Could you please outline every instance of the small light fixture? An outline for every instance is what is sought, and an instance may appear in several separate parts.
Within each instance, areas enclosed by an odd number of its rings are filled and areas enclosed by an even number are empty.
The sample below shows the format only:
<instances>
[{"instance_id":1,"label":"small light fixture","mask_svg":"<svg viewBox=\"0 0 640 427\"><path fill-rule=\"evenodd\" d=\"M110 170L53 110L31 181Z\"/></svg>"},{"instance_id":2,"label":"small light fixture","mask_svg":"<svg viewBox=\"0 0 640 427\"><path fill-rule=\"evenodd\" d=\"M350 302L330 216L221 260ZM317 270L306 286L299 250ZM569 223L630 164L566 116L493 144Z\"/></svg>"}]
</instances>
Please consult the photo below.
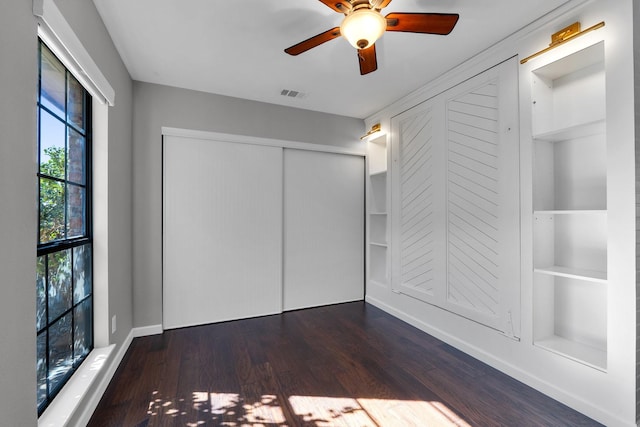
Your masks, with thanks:
<instances>
[{"instance_id":1,"label":"small light fixture","mask_svg":"<svg viewBox=\"0 0 640 427\"><path fill-rule=\"evenodd\" d=\"M377 124L372 125L371 129L364 135L359 138L362 140L363 140L379 132L381 132L381 124L379 123L375 123Z\"/></svg>"},{"instance_id":2,"label":"small light fixture","mask_svg":"<svg viewBox=\"0 0 640 427\"><path fill-rule=\"evenodd\" d=\"M341 24L340 29L341 35L345 37L354 48L359 49L366 49L373 45L382 35L386 31L387 21L381 14L365 5L362 7L356 7L346 16Z\"/></svg>"}]
</instances>

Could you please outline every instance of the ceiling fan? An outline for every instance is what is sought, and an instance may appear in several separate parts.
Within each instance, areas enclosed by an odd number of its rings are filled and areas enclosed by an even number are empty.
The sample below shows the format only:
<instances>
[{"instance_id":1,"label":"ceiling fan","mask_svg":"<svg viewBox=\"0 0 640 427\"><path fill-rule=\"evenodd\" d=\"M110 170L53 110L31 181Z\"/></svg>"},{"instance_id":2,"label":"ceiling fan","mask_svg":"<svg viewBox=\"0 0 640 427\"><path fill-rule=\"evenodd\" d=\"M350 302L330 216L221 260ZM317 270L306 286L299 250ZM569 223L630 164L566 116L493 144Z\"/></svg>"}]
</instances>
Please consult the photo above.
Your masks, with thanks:
<instances>
[{"instance_id":1,"label":"ceiling fan","mask_svg":"<svg viewBox=\"0 0 640 427\"><path fill-rule=\"evenodd\" d=\"M459 18L459 14L421 13L390 13L383 17L380 12L393 0L319 0L335 11L345 15L340 27L336 27L305 40L286 49L285 52L291 55L298 55L342 35L357 49L361 76L377 70L377 61L375 47L376 40L380 38L385 31L408 32L430 34L447 35L452 31Z\"/></svg>"}]
</instances>

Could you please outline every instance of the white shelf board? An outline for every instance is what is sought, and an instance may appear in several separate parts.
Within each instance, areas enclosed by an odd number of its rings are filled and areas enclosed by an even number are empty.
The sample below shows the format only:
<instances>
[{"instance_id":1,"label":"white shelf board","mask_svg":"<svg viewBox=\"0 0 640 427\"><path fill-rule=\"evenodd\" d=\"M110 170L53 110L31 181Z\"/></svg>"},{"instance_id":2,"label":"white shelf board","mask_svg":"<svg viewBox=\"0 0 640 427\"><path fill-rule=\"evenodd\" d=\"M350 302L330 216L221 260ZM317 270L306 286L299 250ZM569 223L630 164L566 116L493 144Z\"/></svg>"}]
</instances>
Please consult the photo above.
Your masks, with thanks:
<instances>
[{"instance_id":1,"label":"white shelf board","mask_svg":"<svg viewBox=\"0 0 640 427\"><path fill-rule=\"evenodd\" d=\"M375 171L370 173L370 177L380 177L386 175L387 171L385 170L378 170L380 171Z\"/></svg>"},{"instance_id":2,"label":"white shelf board","mask_svg":"<svg viewBox=\"0 0 640 427\"><path fill-rule=\"evenodd\" d=\"M604 134L606 131L606 121L603 119L585 123L551 130L532 135L534 140L552 142L556 142L580 138L593 135Z\"/></svg>"},{"instance_id":3,"label":"white shelf board","mask_svg":"<svg viewBox=\"0 0 640 427\"><path fill-rule=\"evenodd\" d=\"M369 243L370 245L380 247L386 248L389 246L385 243L377 242L370 241Z\"/></svg>"},{"instance_id":4,"label":"white shelf board","mask_svg":"<svg viewBox=\"0 0 640 427\"><path fill-rule=\"evenodd\" d=\"M554 80L572 73L584 68L604 61L604 42L599 42L595 44L557 60L533 70L532 73L549 80Z\"/></svg>"},{"instance_id":5,"label":"white shelf board","mask_svg":"<svg viewBox=\"0 0 640 427\"><path fill-rule=\"evenodd\" d=\"M579 269L560 266L545 266L547 267L534 268L534 272L543 274L587 281L607 284L607 272L583 269Z\"/></svg>"},{"instance_id":6,"label":"white shelf board","mask_svg":"<svg viewBox=\"0 0 640 427\"><path fill-rule=\"evenodd\" d=\"M554 335L534 342L536 346L576 361L602 371L606 371L607 367L607 354L605 350L589 346Z\"/></svg>"},{"instance_id":7,"label":"white shelf board","mask_svg":"<svg viewBox=\"0 0 640 427\"><path fill-rule=\"evenodd\" d=\"M377 212L379 211L376 211L368 213L371 215L383 216L387 215L387 212L381 212L383 211Z\"/></svg>"},{"instance_id":8,"label":"white shelf board","mask_svg":"<svg viewBox=\"0 0 640 427\"><path fill-rule=\"evenodd\" d=\"M608 211L605 209L595 209L593 210L538 210L534 211L534 215L540 214L541 215L605 215Z\"/></svg>"},{"instance_id":9,"label":"white shelf board","mask_svg":"<svg viewBox=\"0 0 640 427\"><path fill-rule=\"evenodd\" d=\"M385 132L381 132L378 134L374 134L376 135L368 138L370 138L368 142L377 144L385 146L387 145L387 137L386 139L387 134Z\"/></svg>"}]
</instances>

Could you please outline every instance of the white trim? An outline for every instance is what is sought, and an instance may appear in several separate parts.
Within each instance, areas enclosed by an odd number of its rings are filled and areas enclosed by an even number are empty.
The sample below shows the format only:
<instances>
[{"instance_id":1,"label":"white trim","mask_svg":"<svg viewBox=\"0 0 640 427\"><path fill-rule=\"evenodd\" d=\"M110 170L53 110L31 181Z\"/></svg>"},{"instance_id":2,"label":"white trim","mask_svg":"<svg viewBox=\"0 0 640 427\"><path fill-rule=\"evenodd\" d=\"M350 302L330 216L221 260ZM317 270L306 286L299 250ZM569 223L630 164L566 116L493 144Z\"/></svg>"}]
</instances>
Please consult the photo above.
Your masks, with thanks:
<instances>
[{"instance_id":1,"label":"white trim","mask_svg":"<svg viewBox=\"0 0 640 427\"><path fill-rule=\"evenodd\" d=\"M591 403L573 394L567 392L563 389L558 388L556 384L550 383L502 359L498 358L482 349L470 344L454 335L448 333L402 311L398 310L377 298L367 295L365 301L399 319L442 341L523 383L583 413L589 413L591 418L596 418L607 425L627 425L626 421L615 414L607 411L602 407L596 407Z\"/></svg>"},{"instance_id":2,"label":"white trim","mask_svg":"<svg viewBox=\"0 0 640 427\"><path fill-rule=\"evenodd\" d=\"M111 106L115 105L115 91L100 70L55 4L53 0L33 0L33 13L38 21L38 35L57 56L62 60L65 65L86 89L94 96Z\"/></svg>"},{"instance_id":3,"label":"white trim","mask_svg":"<svg viewBox=\"0 0 640 427\"><path fill-rule=\"evenodd\" d=\"M363 143L361 149L351 149L329 145L317 144L282 140L258 137L222 133L170 127L161 127L162 136L170 136L228 142L268 146L332 153L361 156L366 156L366 144Z\"/></svg>"},{"instance_id":4,"label":"white trim","mask_svg":"<svg viewBox=\"0 0 640 427\"><path fill-rule=\"evenodd\" d=\"M163 333L163 328L161 324L155 325L150 325L142 327L137 327L132 329L133 336L134 338L147 336L158 335Z\"/></svg>"},{"instance_id":5,"label":"white trim","mask_svg":"<svg viewBox=\"0 0 640 427\"><path fill-rule=\"evenodd\" d=\"M133 339L133 329L114 355L115 344L105 347L94 349L74 374L59 394L40 417L38 421L38 427L49 427L86 426L128 349ZM70 419L78 412L76 424L69 424ZM96 380L104 370L104 374L96 386L92 388Z\"/></svg>"}]
</instances>

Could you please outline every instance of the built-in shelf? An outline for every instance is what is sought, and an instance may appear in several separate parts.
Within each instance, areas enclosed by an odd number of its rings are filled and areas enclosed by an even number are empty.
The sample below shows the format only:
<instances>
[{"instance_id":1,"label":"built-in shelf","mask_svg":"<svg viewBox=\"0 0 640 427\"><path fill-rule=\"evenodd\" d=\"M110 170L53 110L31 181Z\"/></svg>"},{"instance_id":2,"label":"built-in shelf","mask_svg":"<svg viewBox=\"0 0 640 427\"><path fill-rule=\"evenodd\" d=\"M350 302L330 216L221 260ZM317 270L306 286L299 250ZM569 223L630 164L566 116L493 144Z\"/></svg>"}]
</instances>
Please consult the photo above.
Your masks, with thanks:
<instances>
[{"instance_id":1,"label":"built-in shelf","mask_svg":"<svg viewBox=\"0 0 640 427\"><path fill-rule=\"evenodd\" d=\"M387 249L386 245L370 244L369 247L369 277L370 281L374 281L381 284L385 284L388 283L387 272Z\"/></svg>"},{"instance_id":2,"label":"built-in shelf","mask_svg":"<svg viewBox=\"0 0 640 427\"><path fill-rule=\"evenodd\" d=\"M367 141L368 159L369 193L368 237L369 241L368 250L368 273L369 283L383 287L388 287L388 280L387 263L388 259L387 234L388 209L387 202L388 159L387 138L386 134L382 134Z\"/></svg>"},{"instance_id":3,"label":"built-in shelf","mask_svg":"<svg viewBox=\"0 0 640 427\"><path fill-rule=\"evenodd\" d=\"M549 266L547 267L535 268L534 272L542 274L588 281L600 283L607 283L607 272L573 268L561 266Z\"/></svg>"},{"instance_id":4,"label":"built-in shelf","mask_svg":"<svg viewBox=\"0 0 640 427\"><path fill-rule=\"evenodd\" d=\"M370 207L371 212L387 212L387 207L386 203L387 199L387 175L386 171L383 171L370 175L371 190L370 193L371 200Z\"/></svg>"},{"instance_id":5,"label":"built-in shelf","mask_svg":"<svg viewBox=\"0 0 640 427\"><path fill-rule=\"evenodd\" d=\"M370 241L372 242L369 242L370 245L375 246L386 248L387 248L388 245L386 243L376 242Z\"/></svg>"},{"instance_id":6,"label":"built-in shelf","mask_svg":"<svg viewBox=\"0 0 640 427\"><path fill-rule=\"evenodd\" d=\"M593 135L605 134L606 128L606 124L604 119L600 119L594 121L553 130L533 135L533 139L538 141L557 142L572 139L578 139Z\"/></svg>"},{"instance_id":7,"label":"built-in shelf","mask_svg":"<svg viewBox=\"0 0 640 427\"><path fill-rule=\"evenodd\" d=\"M603 41L531 70L532 96L532 148L534 160L533 193L533 262L533 319L534 345L596 369L607 370L608 318L608 240L607 185L606 86Z\"/></svg>"},{"instance_id":8,"label":"built-in shelf","mask_svg":"<svg viewBox=\"0 0 640 427\"><path fill-rule=\"evenodd\" d=\"M575 341L566 339L558 336L550 336L536 341L535 345L539 347L602 371L606 371L607 367L607 352L601 349L592 347Z\"/></svg>"}]
</instances>

